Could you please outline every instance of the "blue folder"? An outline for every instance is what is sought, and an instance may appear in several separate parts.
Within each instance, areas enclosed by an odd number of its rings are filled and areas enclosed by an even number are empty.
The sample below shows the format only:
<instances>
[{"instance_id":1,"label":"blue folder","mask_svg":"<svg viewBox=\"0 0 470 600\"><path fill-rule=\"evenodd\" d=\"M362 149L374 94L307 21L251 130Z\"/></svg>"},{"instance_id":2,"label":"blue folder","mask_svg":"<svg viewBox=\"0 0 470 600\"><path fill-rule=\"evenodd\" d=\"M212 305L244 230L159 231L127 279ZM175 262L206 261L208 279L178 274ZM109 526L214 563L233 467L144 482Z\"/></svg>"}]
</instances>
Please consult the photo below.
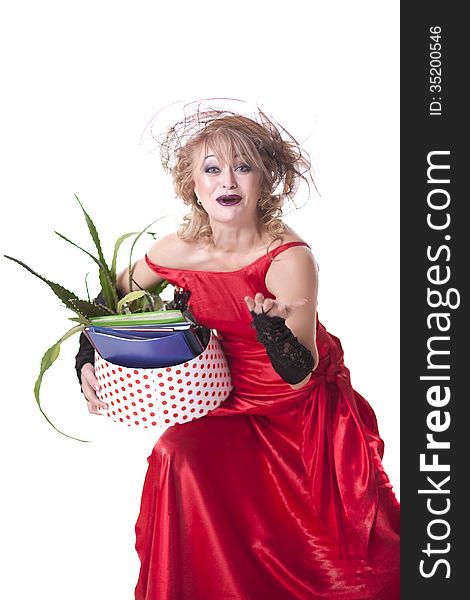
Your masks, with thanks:
<instances>
[{"instance_id":1,"label":"blue folder","mask_svg":"<svg viewBox=\"0 0 470 600\"><path fill-rule=\"evenodd\" d=\"M104 359L121 366L139 368L157 368L176 365L193 359L196 354L186 335L187 331L165 331L153 332L151 337L139 337L139 333L113 330L91 326L83 331L95 349Z\"/></svg>"}]
</instances>

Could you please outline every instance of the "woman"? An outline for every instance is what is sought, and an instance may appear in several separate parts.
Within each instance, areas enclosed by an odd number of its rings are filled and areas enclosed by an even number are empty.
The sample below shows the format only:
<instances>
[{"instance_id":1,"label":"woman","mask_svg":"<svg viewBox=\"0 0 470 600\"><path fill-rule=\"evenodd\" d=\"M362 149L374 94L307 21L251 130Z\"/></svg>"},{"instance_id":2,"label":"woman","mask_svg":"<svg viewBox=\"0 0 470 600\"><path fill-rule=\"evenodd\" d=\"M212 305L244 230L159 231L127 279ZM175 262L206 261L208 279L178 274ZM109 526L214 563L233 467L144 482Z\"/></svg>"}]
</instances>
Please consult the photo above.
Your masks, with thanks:
<instances>
[{"instance_id":1,"label":"woman","mask_svg":"<svg viewBox=\"0 0 470 600\"><path fill-rule=\"evenodd\" d=\"M260 122L240 115L215 114L175 152L176 161L171 170L177 194L191 209L180 230L156 242L133 269L133 281L147 289L163 278L190 292L189 308L199 322L217 331L231 369L233 391L227 400L207 416L166 430L151 453L136 530L141 569L135 596L137 600L257 600L398 598L398 505L381 463L383 448L372 408L351 386L339 340L325 330L316 317L317 266L309 246L280 220L282 203L293 196L308 164L295 141L261 114ZM90 412L98 414L106 405L97 398L93 366L88 362L79 368ZM128 272L122 272L117 281L122 292L128 292Z\"/></svg>"}]
</instances>

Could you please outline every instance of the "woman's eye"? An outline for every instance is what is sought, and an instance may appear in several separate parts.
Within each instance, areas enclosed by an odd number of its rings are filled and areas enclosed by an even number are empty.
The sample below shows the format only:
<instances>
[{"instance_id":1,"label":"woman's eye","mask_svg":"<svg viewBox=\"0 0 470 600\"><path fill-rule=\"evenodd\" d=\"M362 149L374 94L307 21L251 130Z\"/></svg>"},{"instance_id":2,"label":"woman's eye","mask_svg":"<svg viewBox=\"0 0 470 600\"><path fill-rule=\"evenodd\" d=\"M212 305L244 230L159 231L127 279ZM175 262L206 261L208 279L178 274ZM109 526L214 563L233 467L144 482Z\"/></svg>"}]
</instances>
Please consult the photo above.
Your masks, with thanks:
<instances>
[{"instance_id":1,"label":"woman's eye","mask_svg":"<svg viewBox=\"0 0 470 600\"><path fill-rule=\"evenodd\" d=\"M251 171L251 166L250 166L246 164L242 164L237 167L236 170L243 172L247 172Z\"/></svg>"},{"instance_id":2,"label":"woman's eye","mask_svg":"<svg viewBox=\"0 0 470 600\"><path fill-rule=\"evenodd\" d=\"M207 166L205 170L206 173L217 173L219 170L219 168L214 166Z\"/></svg>"}]
</instances>

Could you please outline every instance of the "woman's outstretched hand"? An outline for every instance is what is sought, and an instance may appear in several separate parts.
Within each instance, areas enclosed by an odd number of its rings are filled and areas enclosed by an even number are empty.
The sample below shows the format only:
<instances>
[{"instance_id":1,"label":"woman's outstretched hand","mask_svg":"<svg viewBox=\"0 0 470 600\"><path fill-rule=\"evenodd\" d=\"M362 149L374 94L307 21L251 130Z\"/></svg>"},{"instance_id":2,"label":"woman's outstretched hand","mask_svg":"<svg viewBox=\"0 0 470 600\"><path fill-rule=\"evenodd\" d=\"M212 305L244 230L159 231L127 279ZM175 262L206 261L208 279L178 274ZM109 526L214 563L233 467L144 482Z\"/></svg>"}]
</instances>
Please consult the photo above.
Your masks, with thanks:
<instances>
[{"instance_id":1,"label":"woman's outstretched hand","mask_svg":"<svg viewBox=\"0 0 470 600\"><path fill-rule=\"evenodd\" d=\"M101 388L96 378L94 367L91 363L85 363L82 368L81 371L82 391L87 402L88 409L91 414L102 415L101 411L108 408L108 405L97 397L96 392Z\"/></svg>"},{"instance_id":2,"label":"woman's outstretched hand","mask_svg":"<svg viewBox=\"0 0 470 600\"><path fill-rule=\"evenodd\" d=\"M305 305L309 301L304 298L296 300L289 304L282 303L275 299L269 298L265 298L262 293L259 292L255 294L254 299L246 295L244 299L250 312L254 312L255 314L268 313L270 317L277 316L287 320L291 316L297 311L297 309Z\"/></svg>"}]
</instances>

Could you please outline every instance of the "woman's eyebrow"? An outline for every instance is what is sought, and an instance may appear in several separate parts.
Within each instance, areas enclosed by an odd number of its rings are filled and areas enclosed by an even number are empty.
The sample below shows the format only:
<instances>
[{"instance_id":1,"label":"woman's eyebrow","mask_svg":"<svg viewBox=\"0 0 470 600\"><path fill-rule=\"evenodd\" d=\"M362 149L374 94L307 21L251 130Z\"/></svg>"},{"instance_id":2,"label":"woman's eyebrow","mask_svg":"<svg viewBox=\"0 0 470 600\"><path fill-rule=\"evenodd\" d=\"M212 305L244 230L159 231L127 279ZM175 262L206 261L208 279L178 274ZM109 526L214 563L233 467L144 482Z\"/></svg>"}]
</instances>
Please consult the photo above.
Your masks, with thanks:
<instances>
[{"instance_id":1,"label":"woman's eyebrow","mask_svg":"<svg viewBox=\"0 0 470 600\"><path fill-rule=\"evenodd\" d=\"M216 155L212 154L205 156L203 160L204 161L210 158L217 158ZM233 159L243 159L244 157L243 155L235 154L233 157Z\"/></svg>"}]
</instances>

